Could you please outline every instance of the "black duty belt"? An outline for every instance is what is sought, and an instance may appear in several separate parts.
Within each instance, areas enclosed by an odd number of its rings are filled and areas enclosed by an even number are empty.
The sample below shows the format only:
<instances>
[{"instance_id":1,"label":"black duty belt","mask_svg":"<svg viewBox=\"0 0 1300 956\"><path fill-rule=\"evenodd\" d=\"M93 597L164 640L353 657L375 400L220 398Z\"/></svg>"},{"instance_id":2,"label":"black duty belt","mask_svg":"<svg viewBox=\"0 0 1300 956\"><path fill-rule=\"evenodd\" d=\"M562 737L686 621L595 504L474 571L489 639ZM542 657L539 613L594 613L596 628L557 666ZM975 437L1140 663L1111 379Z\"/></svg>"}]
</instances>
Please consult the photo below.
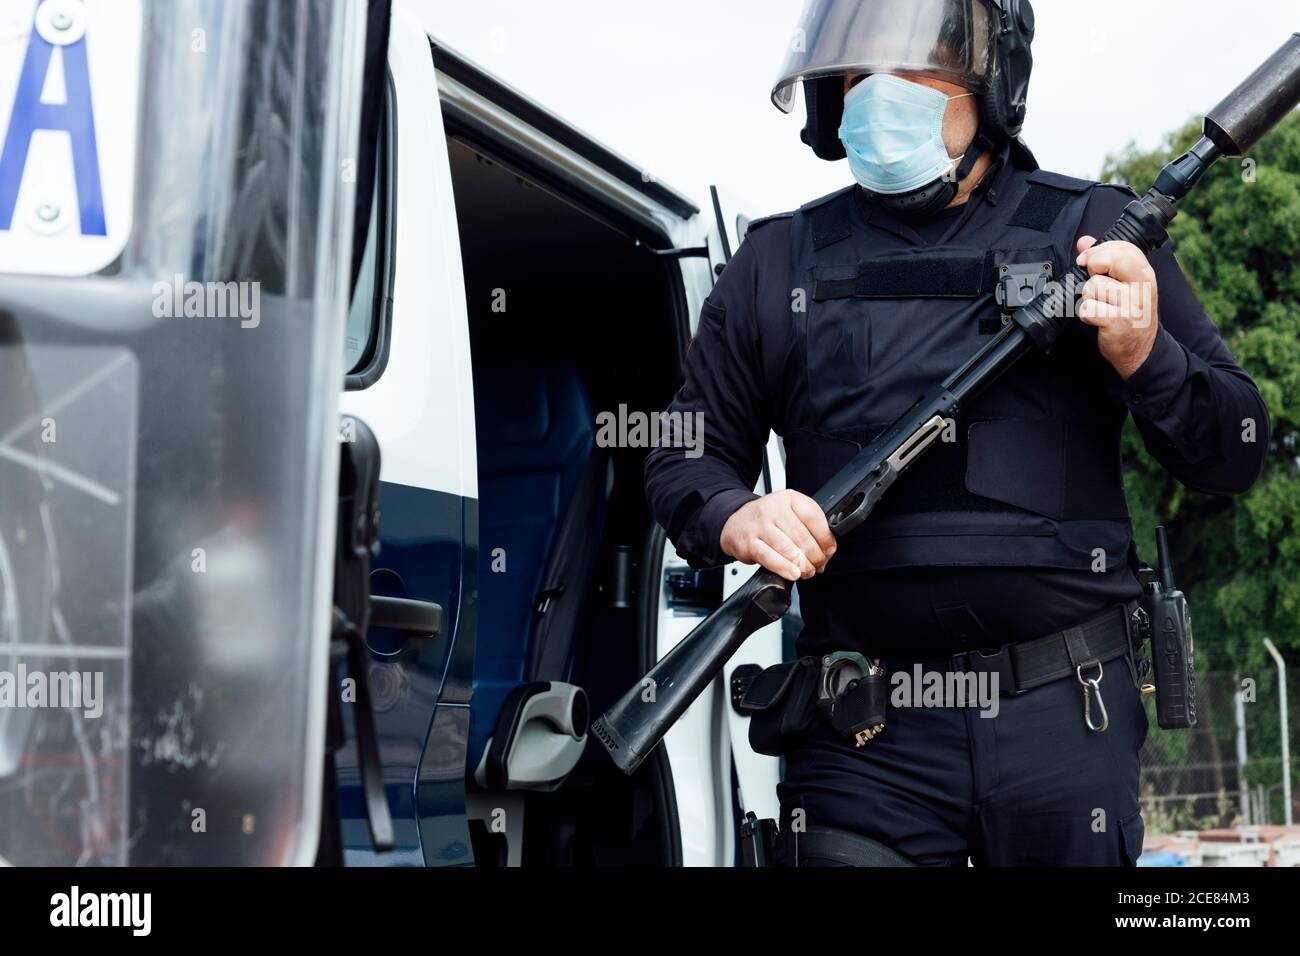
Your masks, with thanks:
<instances>
[{"instance_id":1,"label":"black duty belt","mask_svg":"<svg viewBox=\"0 0 1300 956\"><path fill-rule=\"evenodd\" d=\"M949 657L949 669L955 673L997 673L1000 695L1016 696L1063 678L1077 675L1080 667L1102 664L1138 650L1131 626L1131 617L1137 608L1137 601L1125 605L1119 605L1085 623L1030 641L1006 645L995 650L975 650L958 653Z\"/></svg>"},{"instance_id":2,"label":"black duty belt","mask_svg":"<svg viewBox=\"0 0 1300 956\"><path fill-rule=\"evenodd\" d=\"M731 678L732 703L739 714L750 717L749 740L754 752L781 757L825 724L861 747L885 729L889 695L888 671L935 664L953 674L996 674L998 694L1014 697L1063 678L1075 678L1084 688L1084 720L1092 731L1105 731L1108 722L1101 694L1102 664L1139 651L1138 628L1130 623L1139 603L1120 604L1084 623L1042 638L989 650L971 650L940 659L886 661L883 668L854 651L805 656L764 669L755 664L737 667ZM1101 721L1091 716L1094 705Z\"/></svg>"}]
</instances>

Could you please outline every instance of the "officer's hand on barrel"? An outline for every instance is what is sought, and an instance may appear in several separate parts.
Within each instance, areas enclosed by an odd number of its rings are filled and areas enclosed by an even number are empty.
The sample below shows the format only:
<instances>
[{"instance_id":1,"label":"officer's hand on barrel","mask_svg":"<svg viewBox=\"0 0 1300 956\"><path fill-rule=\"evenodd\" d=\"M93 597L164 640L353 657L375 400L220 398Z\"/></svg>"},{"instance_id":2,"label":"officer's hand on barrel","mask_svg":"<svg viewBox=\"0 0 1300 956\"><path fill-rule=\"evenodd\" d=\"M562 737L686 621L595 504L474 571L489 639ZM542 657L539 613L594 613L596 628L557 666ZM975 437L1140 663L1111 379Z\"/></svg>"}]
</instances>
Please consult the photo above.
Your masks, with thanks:
<instances>
[{"instance_id":1,"label":"officer's hand on barrel","mask_svg":"<svg viewBox=\"0 0 1300 956\"><path fill-rule=\"evenodd\" d=\"M1125 381L1138 370L1152 351L1158 330L1158 293L1156 275L1148 260L1138 247L1128 242L1111 241L1098 245L1092 236L1083 236L1078 241L1078 264L1088 270L1090 277L1083 287L1078 309L1078 319L1098 329L1098 345L1101 353Z\"/></svg>"},{"instance_id":2,"label":"officer's hand on barrel","mask_svg":"<svg viewBox=\"0 0 1300 956\"><path fill-rule=\"evenodd\" d=\"M810 497L793 490L783 490L752 501L735 511L722 530L720 543L724 552L742 563L758 564L790 581L809 578L823 571L838 547L823 511Z\"/></svg>"}]
</instances>

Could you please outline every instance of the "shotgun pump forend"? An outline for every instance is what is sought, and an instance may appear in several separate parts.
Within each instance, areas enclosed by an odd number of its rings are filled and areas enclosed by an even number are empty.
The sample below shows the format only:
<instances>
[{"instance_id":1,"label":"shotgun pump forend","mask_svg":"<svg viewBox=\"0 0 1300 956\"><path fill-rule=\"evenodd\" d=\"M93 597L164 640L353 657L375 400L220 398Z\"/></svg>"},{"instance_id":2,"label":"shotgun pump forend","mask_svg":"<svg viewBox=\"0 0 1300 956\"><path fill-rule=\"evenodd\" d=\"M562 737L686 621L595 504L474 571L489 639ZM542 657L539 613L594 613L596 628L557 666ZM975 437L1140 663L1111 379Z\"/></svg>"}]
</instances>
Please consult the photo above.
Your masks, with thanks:
<instances>
[{"instance_id":1,"label":"shotgun pump forend","mask_svg":"<svg viewBox=\"0 0 1300 956\"><path fill-rule=\"evenodd\" d=\"M893 425L865 447L814 496L837 537L851 532L866 520L882 496L917 457L930 447L959 412L1023 357L1036 349L1049 353L1074 311L1080 291L1089 274L1077 265L1061 279L1051 283L967 363L919 399ZM592 730L620 768L631 775L751 634L783 616L790 606L792 585L773 572L761 569L691 632L594 723ZM1294 35L1205 118L1205 135L1187 153L1167 165L1146 195L1130 204L1099 241L1129 241L1148 254L1164 245L1179 201L1187 195L1213 163L1224 155L1240 155L1300 102L1300 34Z\"/></svg>"}]
</instances>

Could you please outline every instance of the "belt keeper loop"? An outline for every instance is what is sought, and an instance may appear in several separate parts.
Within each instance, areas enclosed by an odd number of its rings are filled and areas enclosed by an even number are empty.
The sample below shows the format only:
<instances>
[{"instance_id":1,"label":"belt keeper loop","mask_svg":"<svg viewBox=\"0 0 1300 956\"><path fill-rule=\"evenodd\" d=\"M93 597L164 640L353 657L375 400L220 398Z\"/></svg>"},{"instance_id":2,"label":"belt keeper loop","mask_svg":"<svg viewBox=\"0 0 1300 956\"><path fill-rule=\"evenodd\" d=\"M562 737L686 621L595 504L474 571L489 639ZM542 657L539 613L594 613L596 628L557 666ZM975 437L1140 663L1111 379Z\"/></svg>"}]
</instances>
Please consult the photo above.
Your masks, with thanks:
<instances>
[{"instance_id":1,"label":"belt keeper loop","mask_svg":"<svg viewBox=\"0 0 1300 956\"><path fill-rule=\"evenodd\" d=\"M1064 635L1068 654L1072 665L1077 668L1084 664L1090 663L1095 660L1089 651L1085 634L1082 627L1076 626L1067 630Z\"/></svg>"}]
</instances>

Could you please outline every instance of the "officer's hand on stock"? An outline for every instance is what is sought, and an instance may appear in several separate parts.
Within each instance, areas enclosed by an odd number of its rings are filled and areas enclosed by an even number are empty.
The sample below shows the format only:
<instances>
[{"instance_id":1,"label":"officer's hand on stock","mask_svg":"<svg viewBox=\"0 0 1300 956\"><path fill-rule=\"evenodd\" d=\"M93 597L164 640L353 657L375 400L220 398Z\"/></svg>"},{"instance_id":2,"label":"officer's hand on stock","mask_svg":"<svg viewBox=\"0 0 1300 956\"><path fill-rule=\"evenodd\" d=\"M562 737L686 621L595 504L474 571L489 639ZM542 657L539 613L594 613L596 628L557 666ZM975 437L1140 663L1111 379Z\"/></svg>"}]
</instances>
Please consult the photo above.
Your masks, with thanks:
<instances>
[{"instance_id":1,"label":"officer's hand on stock","mask_svg":"<svg viewBox=\"0 0 1300 956\"><path fill-rule=\"evenodd\" d=\"M758 564L792 582L811 577L823 571L836 550L837 545L822 509L809 497L794 490L784 490L754 500L741 507L727 521L722 531L720 542L723 552L745 564Z\"/></svg>"},{"instance_id":2,"label":"officer's hand on stock","mask_svg":"<svg viewBox=\"0 0 1300 956\"><path fill-rule=\"evenodd\" d=\"M1138 247L1130 243L1115 241L1098 244L1093 236L1083 236L1078 241L1078 264L1088 270L1090 277L1083 287L1077 315L1080 320L1098 329L1098 347L1103 356L1125 381L1138 370L1152 351L1158 330L1158 295L1156 275L1148 260Z\"/></svg>"}]
</instances>

